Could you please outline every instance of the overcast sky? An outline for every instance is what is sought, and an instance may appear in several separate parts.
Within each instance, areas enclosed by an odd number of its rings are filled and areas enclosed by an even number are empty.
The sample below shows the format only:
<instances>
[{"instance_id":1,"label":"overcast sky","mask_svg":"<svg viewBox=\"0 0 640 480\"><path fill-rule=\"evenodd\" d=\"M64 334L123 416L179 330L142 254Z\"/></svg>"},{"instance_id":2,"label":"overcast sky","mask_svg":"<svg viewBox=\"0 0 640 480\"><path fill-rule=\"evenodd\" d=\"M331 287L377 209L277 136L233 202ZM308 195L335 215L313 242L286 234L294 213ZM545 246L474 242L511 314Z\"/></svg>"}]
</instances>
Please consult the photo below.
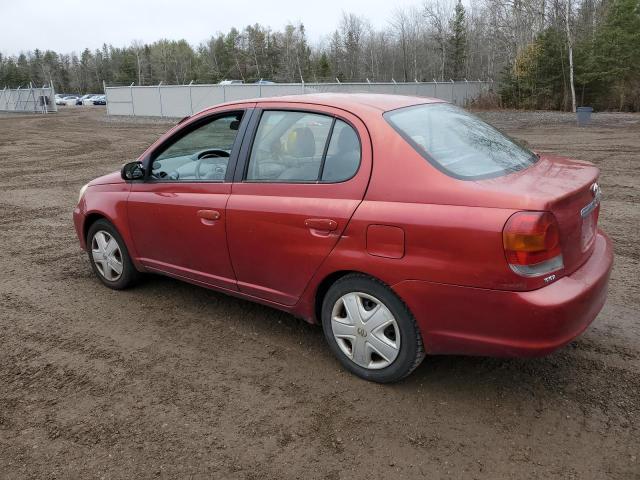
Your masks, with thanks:
<instances>
[{"instance_id":1,"label":"overcast sky","mask_svg":"<svg viewBox=\"0 0 640 480\"><path fill-rule=\"evenodd\" d=\"M100 0L0 0L0 51L4 54L15 54L37 48L66 53L73 51L80 52L85 46L94 49L105 43L120 46L128 45L133 40L152 42L161 38L177 39L183 38L195 45L219 31L226 32L233 26L240 29L249 24L259 23L279 30L289 21L294 22L303 21L310 40L315 43L337 27L343 11L351 12L367 17L375 27L386 26L395 6L419 5L420 0L262 0L255 1L241 0Z\"/></svg>"}]
</instances>

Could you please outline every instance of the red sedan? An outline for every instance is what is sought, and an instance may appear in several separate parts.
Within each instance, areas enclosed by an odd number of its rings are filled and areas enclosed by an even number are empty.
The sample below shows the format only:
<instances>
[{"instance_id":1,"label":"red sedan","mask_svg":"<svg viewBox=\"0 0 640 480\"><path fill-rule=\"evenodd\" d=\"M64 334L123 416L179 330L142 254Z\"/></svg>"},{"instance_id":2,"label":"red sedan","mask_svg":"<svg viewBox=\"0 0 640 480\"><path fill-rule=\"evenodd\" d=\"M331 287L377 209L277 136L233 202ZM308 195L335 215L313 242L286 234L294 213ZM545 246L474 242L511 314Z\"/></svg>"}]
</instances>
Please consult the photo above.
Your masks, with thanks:
<instances>
[{"instance_id":1,"label":"red sedan","mask_svg":"<svg viewBox=\"0 0 640 480\"><path fill-rule=\"evenodd\" d=\"M284 310L322 326L330 348L347 370L369 380L385 383L401 379L418 366L426 354L464 354L502 356L535 356L550 353L583 332L603 308L612 261L611 241L597 226L600 201L599 170L590 163L533 153L465 111L440 100L397 96L320 94L227 103L204 111L180 122L121 171L96 179L83 187L73 216L78 237L98 278L109 288L120 289L133 285L142 272L160 273Z\"/></svg>"}]
</instances>

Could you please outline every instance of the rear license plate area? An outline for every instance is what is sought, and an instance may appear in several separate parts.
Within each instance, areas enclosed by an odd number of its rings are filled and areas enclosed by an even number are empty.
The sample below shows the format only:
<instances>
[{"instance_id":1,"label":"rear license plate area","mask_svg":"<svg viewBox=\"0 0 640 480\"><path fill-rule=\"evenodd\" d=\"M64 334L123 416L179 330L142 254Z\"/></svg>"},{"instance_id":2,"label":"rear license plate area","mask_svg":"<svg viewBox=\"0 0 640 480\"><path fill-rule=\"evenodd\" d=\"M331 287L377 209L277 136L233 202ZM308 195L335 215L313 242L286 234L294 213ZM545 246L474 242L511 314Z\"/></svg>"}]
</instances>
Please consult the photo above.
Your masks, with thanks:
<instances>
[{"instance_id":1,"label":"rear license plate area","mask_svg":"<svg viewBox=\"0 0 640 480\"><path fill-rule=\"evenodd\" d=\"M592 211L588 216L583 218L582 222L581 245L583 251L587 250L591 245L595 236L596 228L596 212Z\"/></svg>"},{"instance_id":2,"label":"rear license plate area","mask_svg":"<svg viewBox=\"0 0 640 480\"><path fill-rule=\"evenodd\" d=\"M594 198L594 200L584 207L581 211L582 222L581 233L581 246L583 252L589 249L594 241L597 228L598 215L599 211L599 198Z\"/></svg>"}]
</instances>

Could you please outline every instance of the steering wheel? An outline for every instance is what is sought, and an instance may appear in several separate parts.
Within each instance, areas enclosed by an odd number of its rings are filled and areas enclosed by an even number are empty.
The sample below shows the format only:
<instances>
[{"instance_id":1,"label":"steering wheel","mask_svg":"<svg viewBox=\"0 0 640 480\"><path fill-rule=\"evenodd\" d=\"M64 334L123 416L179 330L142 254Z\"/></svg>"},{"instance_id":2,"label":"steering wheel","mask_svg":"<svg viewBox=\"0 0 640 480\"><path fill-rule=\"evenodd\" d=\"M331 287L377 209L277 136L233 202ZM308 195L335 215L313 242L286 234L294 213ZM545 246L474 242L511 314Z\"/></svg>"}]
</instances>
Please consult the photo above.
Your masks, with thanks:
<instances>
[{"instance_id":1,"label":"steering wheel","mask_svg":"<svg viewBox=\"0 0 640 480\"><path fill-rule=\"evenodd\" d=\"M198 153L196 158L195 175L198 180L206 178L200 171L203 161L208 159L225 158L229 159L229 152L219 149L210 149ZM212 173L216 174L216 176L221 176L223 180L228 161L227 161L213 162L214 168Z\"/></svg>"}]
</instances>

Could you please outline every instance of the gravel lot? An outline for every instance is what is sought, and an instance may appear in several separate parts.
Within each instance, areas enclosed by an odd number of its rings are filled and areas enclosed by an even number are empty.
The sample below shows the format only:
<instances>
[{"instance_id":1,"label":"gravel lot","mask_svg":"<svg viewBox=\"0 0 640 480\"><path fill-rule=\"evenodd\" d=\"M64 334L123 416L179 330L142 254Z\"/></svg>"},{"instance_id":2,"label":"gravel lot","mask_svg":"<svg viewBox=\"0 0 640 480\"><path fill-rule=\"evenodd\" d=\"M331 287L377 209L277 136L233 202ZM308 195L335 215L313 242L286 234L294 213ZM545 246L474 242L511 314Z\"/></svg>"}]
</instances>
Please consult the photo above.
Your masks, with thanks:
<instances>
[{"instance_id":1,"label":"gravel lot","mask_svg":"<svg viewBox=\"0 0 640 480\"><path fill-rule=\"evenodd\" d=\"M62 108L57 115L0 115L0 478L210 478L233 479L294 478L360 479L389 478L640 479L640 125L640 114L596 114L593 126L577 129L571 115L545 112L485 112L483 117L540 151L571 155L600 165L604 200L600 225L613 237L616 255L608 302L593 326L574 343L548 358L529 360L452 357L429 357L407 381L387 387L368 383L344 372L325 346L321 330L277 311L166 278L152 276L136 289L117 293L102 287L92 274L86 256L79 250L70 215L81 185L128 162L169 127L166 122L118 121L107 119L102 108Z\"/></svg>"}]
</instances>

